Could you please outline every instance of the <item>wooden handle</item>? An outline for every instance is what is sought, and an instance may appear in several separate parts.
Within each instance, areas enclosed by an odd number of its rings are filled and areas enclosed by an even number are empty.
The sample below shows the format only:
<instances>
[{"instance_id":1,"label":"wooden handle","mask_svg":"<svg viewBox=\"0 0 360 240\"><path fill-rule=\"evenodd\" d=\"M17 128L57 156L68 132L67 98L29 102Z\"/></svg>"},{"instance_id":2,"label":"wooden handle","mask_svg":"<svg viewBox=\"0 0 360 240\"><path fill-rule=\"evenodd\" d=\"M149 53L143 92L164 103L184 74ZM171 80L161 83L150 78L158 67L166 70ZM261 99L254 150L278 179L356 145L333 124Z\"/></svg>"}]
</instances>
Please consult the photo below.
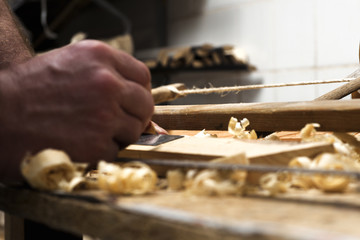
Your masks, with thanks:
<instances>
[{"instance_id":1,"label":"wooden handle","mask_svg":"<svg viewBox=\"0 0 360 240\"><path fill-rule=\"evenodd\" d=\"M183 90L185 89L185 85L182 83L174 83L176 84L172 84L163 86L153 89L152 90L152 94L154 101L155 104L161 103L169 101L174 100L182 96L182 95L178 93L178 90Z\"/></svg>"},{"instance_id":2,"label":"wooden handle","mask_svg":"<svg viewBox=\"0 0 360 240\"><path fill-rule=\"evenodd\" d=\"M335 89L334 90L319 97L315 99L315 101L322 100L335 100L340 99L360 89L360 77L357 77L356 79Z\"/></svg>"}]
</instances>

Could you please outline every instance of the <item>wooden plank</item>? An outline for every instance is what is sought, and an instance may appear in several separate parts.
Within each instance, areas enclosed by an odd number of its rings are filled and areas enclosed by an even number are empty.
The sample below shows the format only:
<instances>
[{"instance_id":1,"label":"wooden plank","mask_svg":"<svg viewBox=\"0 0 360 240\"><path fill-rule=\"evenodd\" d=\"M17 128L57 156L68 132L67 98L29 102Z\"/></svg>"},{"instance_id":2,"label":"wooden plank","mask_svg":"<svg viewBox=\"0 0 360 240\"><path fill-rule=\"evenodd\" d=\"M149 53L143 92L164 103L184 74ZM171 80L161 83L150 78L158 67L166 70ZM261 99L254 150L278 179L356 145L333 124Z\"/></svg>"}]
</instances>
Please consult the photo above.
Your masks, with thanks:
<instances>
[{"instance_id":1,"label":"wooden plank","mask_svg":"<svg viewBox=\"0 0 360 240\"><path fill-rule=\"evenodd\" d=\"M360 220L360 216L357 211L360 208L356 205L322 205L303 202L285 201L273 199L241 197L219 197L189 196L179 192L160 191L152 195L130 197L110 196L107 201L103 202L88 201L78 195L49 194L25 189L7 187L0 184L0 208L14 214L44 223L55 228L77 233L82 233L103 239L157 239L161 240L170 239L178 240L183 239L206 240L225 239L323 239L356 239L360 236L360 229L356 226ZM353 198L355 202L360 198L355 196Z\"/></svg>"},{"instance_id":2,"label":"wooden plank","mask_svg":"<svg viewBox=\"0 0 360 240\"><path fill-rule=\"evenodd\" d=\"M126 203L133 206L150 205L155 205L164 208L171 208L210 217L215 219L219 219L226 223L233 221L246 220L251 220L259 226L268 221L279 224L284 232L290 231L288 228L290 224L299 228L297 230L293 229L293 236L288 235L288 239L341 239L341 237L335 235L341 233L357 236L360 232L356 227L356 223L352 223L350 219L360 217L356 210L359 206L359 194L334 194L329 197L331 200L326 200L330 194L323 194L317 197L313 202L311 194L306 197L306 191L301 199L287 199L281 196L275 198L263 197L217 197L195 196L189 196L180 192L173 192L171 193L160 193L160 197L145 196L129 199L119 200L122 204ZM309 236L310 231L307 228L320 231L329 231L321 236L314 232ZM344 218L349 212L351 216L346 221L350 220L347 225L343 222ZM300 232L302 227L305 232Z\"/></svg>"},{"instance_id":3,"label":"wooden plank","mask_svg":"<svg viewBox=\"0 0 360 240\"><path fill-rule=\"evenodd\" d=\"M190 136L194 136L200 132L201 131L195 130L167 130L170 135L179 135ZM210 130L205 132L215 135L220 138L232 138L233 136L233 134L231 134L227 131L221 130Z\"/></svg>"},{"instance_id":4,"label":"wooden plank","mask_svg":"<svg viewBox=\"0 0 360 240\"><path fill-rule=\"evenodd\" d=\"M174 210L168 210L153 206L144 207L119 203L115 204L86 202L82 199L77 199L76 196L65 198L29 190L8 188L0 184L0 209L11 212L14 214L46 224L54 228L79 234L84 234L103 239L131 239L148 240L153 239L164 240L171 239L178 240L182 239L207 240L214 240L218 239L233 240L243 237L242 239L268 239L269 236L273 236L277 239L287 239L286 232L280 233L275 229L279 226L268 226L258 227L251 232L244 226L237 228L211 219L207 219L184 212L184 213ZM269 232L269 228L273 228L273 232Z\"/></svg>"},{"instance_id":5,"label":"wooden plank","mask_svg":"<svg viewBox=\"0 0 360 240\"><path fill-rule=\"evenodd\" d=\"M360 126L359 122L360 116L360 99L355 99L351 100L328 100L320 101L298 102L262 103L219 104L199 105L184 105L156 106L153 120L165 129L200 130L204 129L211 130L227 130L228 123L231 117L235 117L239 119L246 118L250 119L250 125L247 129L253 129L259 132L280 131L286 130L295 131L299 131L305 124L317 122L322 126L318 130L325 131L341 131L345 132L356 131L360 131Z\"/></svg>"},{"instance_id":6,"label":"wooden plank","mask_svg":"<svg viewBox=\"0 0 360 240\"><path fill-rule=\"evenodd\" d=\"M280 165L287 164L289 160L293 157L301 155L306 156L313 156L321 152L334 152L332 144L320 142L309 143L280 142L260 140L249 140L245 141L232 138L203 138L187 136L179 139L162 144L158 146L131 145L118 153L118 157L144 159L154 158L161 159L179 159L202 160L206 160L235 155L244 152L252 164L257 164Z\"/></svg>"},{"instance_id":7,"label":"wooden plank","mask_svg":"<svg viewBox=\"0 0 360 240\"><path fill-rule=\"evenodd\" d=\"M258 164L284 166L288 165L289 161L296 156L306 156L313 157L318 154L324 152L334 152L332 144L319 142L315 143L274 142L268 141L243 141L231 138L209 138L185 137L180 139L165 143L157 146L131 145L118 153L118 158L149 159L174 159L179 160L183 159L190 160L210 160L222 157L235 155L241 153L245 153L251 164ZM265 173L253 172L249 172L247 176L248 183L258 184L258 180ZM161 176L165 176L167 172L171 167L153 165L152 168Z\"/></svg>"}]
</instances>

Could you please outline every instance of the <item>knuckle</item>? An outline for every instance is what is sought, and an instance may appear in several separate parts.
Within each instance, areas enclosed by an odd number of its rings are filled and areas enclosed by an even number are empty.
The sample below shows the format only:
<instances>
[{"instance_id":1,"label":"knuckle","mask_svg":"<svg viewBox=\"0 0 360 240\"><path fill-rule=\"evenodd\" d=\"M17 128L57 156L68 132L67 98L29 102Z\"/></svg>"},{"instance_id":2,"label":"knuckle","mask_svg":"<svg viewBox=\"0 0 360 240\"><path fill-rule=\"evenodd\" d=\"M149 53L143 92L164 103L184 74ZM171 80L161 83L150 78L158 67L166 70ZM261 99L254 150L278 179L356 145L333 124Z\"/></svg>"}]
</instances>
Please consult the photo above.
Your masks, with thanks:
<instances>
[{"instance_id":1,"label":"knuckle","mask_svg":"<svg viewBox=\"0 0 360 240\"><path fill-rule=\"evenodd\" d=\"M84 52L95 58L101 58L106 55L109 51L109 47L105 44L99 41L95 40L84 40L77 43L76 42L76 46L80 51Z\"/></svg>"},{"instance_id":2,"label":"knuckle","mask_svg":"<svg viewBox=\"0 0 360 240\"><path fill-rule=\"evenodd\" d=\"M98 110L96 114L94 114L94 118L98 121L101 126L102 132L106 133L111 131L112 127L115 123L117 118L117 115L115 111L110 107L100 107L102 108Z\"/></svg>"},{"instance_id":3,"label":"knuckle","mask_svg":"<svg viewBox=\"0 0 360 240\"><path fill-rule=\"evenodd\" d=\"M150 92L139 85L134 83L130 83L125 87L127 87L126 91L129 91L128 94L133 96L137 96L138 102L138 103L141 107L141 111L139 111L140 115L139 117L143 120L147 120L153 113L154 109L154 103L153 98Z\"/></svg>"},{"instance_id":4,"label":"knuckle","mask_svg":"<svg viewBox=\"0 0 360 240\"><path fill-rule=\"evenodd\" d=\"M121 52L121 61L119 64L124 68L128 67L130 64L132 68L136 69L136 74L131 76L133 76L135 81L144 86L149 86L151 82L151 74L149 68L142 62L136 59L130 55L124 52Z\"/></svg>"},{"instance_id":5,"label":"knuckle","mask_svg":"<svg viewBox=\"0 0 360 240\"><path fill-rule=\"evenodd\" d=\"M96 70L95 69L95 73L93 73L93 75L95 83L95 87L99 88L99 91L111 92L115 90L118 86L120 82L111 70L106 68L100 68Z\"/></svg>"}]
</instances>

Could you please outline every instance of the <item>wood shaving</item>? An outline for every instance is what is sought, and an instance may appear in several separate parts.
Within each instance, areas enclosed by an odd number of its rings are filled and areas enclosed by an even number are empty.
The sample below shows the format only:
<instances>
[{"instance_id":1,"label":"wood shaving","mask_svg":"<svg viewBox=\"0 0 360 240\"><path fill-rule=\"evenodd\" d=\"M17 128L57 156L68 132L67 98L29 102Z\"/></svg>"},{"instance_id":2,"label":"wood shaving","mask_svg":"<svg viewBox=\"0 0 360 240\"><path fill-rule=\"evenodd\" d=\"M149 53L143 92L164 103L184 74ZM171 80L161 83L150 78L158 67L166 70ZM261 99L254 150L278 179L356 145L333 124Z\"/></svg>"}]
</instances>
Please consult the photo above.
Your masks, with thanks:
<instances>
[{"instance_id":1,"label":"wood shaving","mask_svg":"<svg viewBox=\"0 0 360 240\"><path fill-rule=\"evenodd\" d=\"M291 174L290 186L288 187L299 189L307 190L313 187L314 185L311 176L302 174ZM289 167L300 168L304 168L308 169L312 166L312 161L309 157L301 156L300 157L296 157L292 159L289 163Z\"/></svg>"},{"instance_id":2,"label":"wood shaving","mask_svg":"<svg viewBox=\"0 0 360 240\"><path fill-rule=\"evenodd\" d=\"M217 135L215 134L211 134L205 131L205 129L204 129L198 133L195 135L194 135L195 137L206 138L217 138Z\"/></svg>"},{"instance_id":3,"label":"wood shaving","mask_svg":"<svg viewBox=\"0 0 360 240\"><path fill-rule=\"evenodd\" d=\"M23 160L21 164L21 172L24 177L29 184L34 188L41 190L60 190L69 191L69 183L76 175L75 167L66 153L62 151L51 149L47 149L40 152L35 155L28 154Z\"/></svg>"},{"instance_id":4,"label":"wood shaving","mask_svg":"<svg viewBox=\"0 0 360 240\"><path fill-rule=\"evenodd\" d=\"M173 190L180 190L184 188L185 176L185 172L180 169L174 169L176 170L171 170L167 171L167 177L168 189Z\"/></svg>"},{"instance_id":5,"label":"wood shaving","mask_svg":"<svg viewBox=\"0 0 360 240\"><path fill-rule=\"evenodd\" d=\"M104 161L100 161L98 165L98 180L99 188L108 192L116 194L124 194L137 195L150 193L155 191L156 185L158 179L156 174L150 167L145 164L138 162L133 162L125 164L122 166L117 165L112 163L108 163Z\"/></svg>"},{"instance_id":6,"label":"wood shaving","mask_svg":"<svg viewBox=\"0 0 360 240\"><path fill-rule=\"evenodd\" d=\"M242 139L257 139L257 135L255 131L254 130L248 131L246 131L246 127L250 125L249 119L245 118L240 121L238 121L238 119L232 116L228 124L228 132L233 135L234 135L235 138Z\"/></svg>"},{"instance_id":7,"label":"wood shaving","mask_svg":"<svg viewBox=\"0 0 360 240\"><path fill-rule=\"evenodd\" d=\"M71 192L81 190L85 190L98 189L98 183L96 179L89 178L83 177L75 177L69 182L68 191Z\"/></svg>"},{"instance_id":8,"label":"wood shaving","mask_svg":"<svg viewBox=\"0 0 360 240\"><path fill-rule=\"evenodd\" d=\"M335 136L331 134L325 134L321 135L317 134L316 128L320 127L320 124L316 123L308 123L310 124L306 124L304 128L301 129L300 133L301 141L304 142L323 142L334 143L336 140Z\"/></svg>"},{"instance_id":9,"label":"wood shaving","mask_svg":"<svg viewBox=\"0 0 360 240\"><path fill-rule=\"evenodd\" d=\"M46 149L33 156L28 154L21 163L21 171L24 177L32 187L42 190L60 190L69 192L84 189L100 189L115 194L135 195L152 193L156 190L160 182L156 174L148 165L138 162L131 162L122 165L100 161L98 165L98 169L88 172L86 176L82 175L87 166L72 163L67 154L61 151L50 149ZM229 195L243 195L249 191L253 194L263 194L272 196L294 190L334 192L359 191L359 183L353 179L345 176L318 175L309 175L285 172L264 174L260 179L259 186L254 187L246 184L247 172L242 170L217 170L211 169L197 170L191 169L186 171L181 169L167 171L167 178L163 180L163 186L167 186L168 190L176 191L183 190L192 195L220 196ZM322 153L311 158L303 156L299 156L290 160L288 166L295 168L354 171L360 171L360 143L357 138L346 133L322 134L317 133L316 128L321 125L314 123L306 125L300 132L301 142L325 142L333 144L336 153ZM249 120L245 118L240 121L232 117L229 122L228 130L235 138L244 139L257 139L255 131L245 131L250 124ZM244 152L236 155L212 160L216 163L241 164L250 164ZM204 130L197 135L203 137L215 137Z\"/></svg>"},{"instance_id":10,"label":"wood shaving","mask_svg":"<svg viewBox=\"0 0 360 240\"><path fill-rule=\"evenodd\" d=\"M316 130L320 125L316 123L306 124L300 132L301 140L303 142L323 142L332 143L336 153L323 153L319 154L312 159L304 156L300 156L292 159L289 163L289 167L311 169L338 170L360 171L360 143L357 138L347 133L336 133L332 134L328 133L324 134L318 134ZM359 184L355 184L355 180L345 176L318 175L308 175L292 173L287 175L290 177L285 181L279 179L279 173L270 173L265 175L261 178L259 183L262 189L267 190L270 195L286 192L292 189L299 189L308 190L317 189L326 192L345 192L355 188Z\"/></svg>"},{"instance_id":11,"label":"wood shaving","mask_svg":"<svg viewBox=\"0 0 360 240\"><path fill-rule=\"evenodd\" d=\"M272 133L270 134L264 138L265 140L276 141L280 141L280 139L277 135L276 133Z\"/></svg>"},{"instance_id":12,"label":"wood shaving","mask_svg":"<svg viewBox=\"0 0 360 240\"><path fill-rule=\"evenodd\" d=\"M247 172L239 170L230 171L212 170L205 169L200 171L194 170L189 170L186 175L186 179L184 185L186 187L186 191L190 194L199 195L206 195L210 196L215 195L219 196L228 195L239 195L243 194L244 188L246 181ZM235 163L242 164L250 164L244 153L243 153L229 157L216 159L212 162L221 163L227 163L231 164Z\"/></svg>"},{"instance_id":13,"label":"wood shaving","mask_svg":"<svg viewBox=\"0 0 360 240\"><path fill-rule=\"evenodd\" d=\"M342 176L332 176L316 175L312 176L312 180L317 188L326 192L344 192L350 182L350 178ZM340 160L342 159L341 155L337 154L324 153L317 156L313 161L311 168L314 169L337 170L350 170L352 167L345 162Z\"/></svg>"},{"instance_id":14,"label":"wood shaving","mask_svg":"<svg viewBox=\"0 0 360 240\"><path fill-rule=\"evenodd\" d=\"M273 196L279 193L283 193L286 192L289 186L289 182L285 179L281 179L280 174L276 173L266 173L268 174L265 174L260 178L259 183L260 187L267 192L268 195Z\"/></svg>"}]
</instances>

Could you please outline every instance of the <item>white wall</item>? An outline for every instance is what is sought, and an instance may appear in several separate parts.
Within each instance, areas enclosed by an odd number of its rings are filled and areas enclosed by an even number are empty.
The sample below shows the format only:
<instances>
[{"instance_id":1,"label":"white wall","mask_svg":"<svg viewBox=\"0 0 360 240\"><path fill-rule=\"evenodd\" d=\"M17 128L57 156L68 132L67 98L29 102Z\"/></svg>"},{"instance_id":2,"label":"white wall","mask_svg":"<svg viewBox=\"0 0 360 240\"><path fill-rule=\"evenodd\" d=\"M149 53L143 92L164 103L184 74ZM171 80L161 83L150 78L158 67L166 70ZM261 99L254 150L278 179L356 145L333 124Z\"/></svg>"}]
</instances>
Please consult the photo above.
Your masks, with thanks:
<instances>
[{"instance_id":1,"label":"white wall","mask_svg":"<svg viewBox=\"0 0 360 240\"><path fill-rule=\"evenodd\" d=\"M195 45L207 42L217 45L230 44L244 48L249 55L251 63L259 69L249 78L261 78L263 83L276 83L305 81L340 78L345 77L356 69L358 65L360 32L360 0L204 0L201 10L195 13L191 12L191 5L200 0L182 1L190 14L181 16L170 17L169 32L169 45ZM248 99L240 98L242 102L251 101L265 102L282 101L294 101L311 100L339 86L339 84L329 84L273 89L262 89L255 97ZM172 8L169 15L176 15L178 9Z\"/></svg>"}]
</instances>

